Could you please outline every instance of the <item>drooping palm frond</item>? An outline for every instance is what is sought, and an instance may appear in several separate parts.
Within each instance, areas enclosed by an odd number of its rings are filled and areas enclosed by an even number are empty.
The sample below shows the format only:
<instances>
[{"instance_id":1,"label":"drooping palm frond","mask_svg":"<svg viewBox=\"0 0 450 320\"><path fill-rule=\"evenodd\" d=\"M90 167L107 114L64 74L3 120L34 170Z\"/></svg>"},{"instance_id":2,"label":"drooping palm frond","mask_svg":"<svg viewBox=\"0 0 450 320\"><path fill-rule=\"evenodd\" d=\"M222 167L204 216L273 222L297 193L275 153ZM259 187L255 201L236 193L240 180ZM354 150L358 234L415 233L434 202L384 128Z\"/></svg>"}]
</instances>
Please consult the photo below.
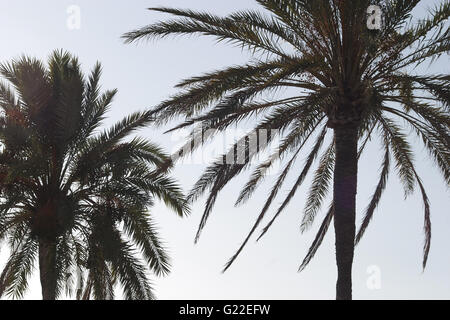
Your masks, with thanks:
<instances>
[{"instance_id":1,"label":"drooping palm frond","mask_svg":"<svg viewBox=\"0 0 450 320\"><path fill-rule=\"evenodd\" d=\"M408 150L406 141L402 139L402 135L397 126L395 126L389 118L383 117L380 120L380 126L382 127L383 133L386 137L385 141L389 141L389 147L394 150L394 157L401 158L404 163L401 165L408 165L411 169L414 180L419 186L424 206L424 227L425 239L423 251L423 268L425 269L427 263L431 240L431 231L430 208L429 199L422 181L410 159L408 156ZM401 172L399 177L403 179ZM400 163L398 159L396 163ZM400 168L399 171L404 169Z\"/></svg>"},{"instance_id":2,"label":"drooping palm frond","mask_svg":"<svg viewBox=\"0 0 450 320\"><path fill-rule=\"evenodd\" d=\"M321 207L323 201L327 194L332 178L335 157L334 140L324 153L321 159L318 167L315 173L309 194L306 202L304 215L302 220L301 227L301 231L306 231L311 225L314 220L316 215L318 211Z\"/></svg>"},{"instance_id":3,"label":"drooping palm frond","mask_svg":"<svg viewBox=\"0 0 450 320\"><path fill-rule=\"evenodd\" d=\"M263 229L258 239L259 240L270 228L274 222L283 211L288 204L294 196L298 189L305 179L309 171L321 148L325 138L327 131L327 127L324 127L316 140L314 145L311 151L308 156L305 164L301 172L294 185L282 203L278 208L276 213L270 221Z\"/></svg>"},{"instance_id":4,"label":"drooping palm frond","mask_svg":"<svg viewBox=\"0 0 450 320\"><path fill-rule=\"evenodd\" d=\"M303 271L310 262L315 255L323 240L327 232L332 220L333 216L334 210L333 206L331 206L322 223L320 227L312 244L309 249L307 254L301 264L298 271L300 272Z\"/></svg>"}]
</instances>

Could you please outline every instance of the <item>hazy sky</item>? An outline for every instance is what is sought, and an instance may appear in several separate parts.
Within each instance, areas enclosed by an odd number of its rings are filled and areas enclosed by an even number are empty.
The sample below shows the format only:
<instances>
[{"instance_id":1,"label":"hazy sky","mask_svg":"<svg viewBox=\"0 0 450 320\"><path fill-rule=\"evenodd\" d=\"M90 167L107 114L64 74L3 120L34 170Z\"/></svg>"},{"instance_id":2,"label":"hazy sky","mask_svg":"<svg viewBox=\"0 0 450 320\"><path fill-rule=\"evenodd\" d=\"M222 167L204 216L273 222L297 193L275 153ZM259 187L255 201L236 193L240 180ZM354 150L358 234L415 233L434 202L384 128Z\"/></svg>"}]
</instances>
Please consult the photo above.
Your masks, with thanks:
<instances>
[{"instance_id":1,"label":"hazy sky","mask_svg":"<svg viewBox=\"0 0 450 320\"><path fill-rule=\"evenodd\" d=\"M241 9L258 9L254 0L136 0L130 1L78 0L0 0L0 38L2 42L0 61L6 61L24 54L46 59L53 49L63 48L78 56L87 73L99 59L104 69L102 83L104 89L118 88L119 92L110 113L110 122L114 121L131 112L155 105L176 91L173 87L181 79L229 65L245 62L250 55L237 48L215 43L211 38L176 38L125 45L119 37L125 32L166 17L161 14L145 11L146 7L165 6L199 9L224 14ZM310 179L305 182L285 212L274 225L271 231L258 243L251 241L234 266L225 274L221 274L222 267L247 234L268 194L272 179L268 179L253 199L239 209L233 206L239 190L247 180L247 174L235 180L223 190L198 246L192 243L202 213L203 199L196 203L189 218L180 219L159 204L151 211L159 224L162 236L170 249L173 264L172 273L164 278L152 277L158 299L334 299L336 273L334 249L334 232L332 226L315 258L304 272L297 274L297 269L308 249L324 213L320 214L312 229L304 234L300 234L300 222ZM448 189L421 145L417 143L417 166L427 188L431 202L433 229L432 245L427 269L422 274L423 220L423 206L418 192L405 201L397 177L393 174L371 225L356 251L354 267L354 298L359 299L450 299L450 222ZM358 194L358 211L361 215L375 187L382 154L377 144L372 144L360 163ZM174 172L187 191L206 165L180 164ZM150 128L139 133L165 146L170 152L176 143L175 137L161 134L162 129ZM71 5L77 6L81 11L80 29L70 29L67 24ZM449 59L446 55L431 67L425 66L422 71L449 73ZM39 280L34 276L27 299L41 299ZM375 290L366 284L373 270L380 272L380 288ZM427 7L440 1L424 0L421 10L415 10L415 16L424 16ZM293 182L291 178L279 195L284 196ZM296 168L300 169L307 154L299 158ZM3 267L6 252L2 250L0 258Z\"/></svg>"}]
</instances>

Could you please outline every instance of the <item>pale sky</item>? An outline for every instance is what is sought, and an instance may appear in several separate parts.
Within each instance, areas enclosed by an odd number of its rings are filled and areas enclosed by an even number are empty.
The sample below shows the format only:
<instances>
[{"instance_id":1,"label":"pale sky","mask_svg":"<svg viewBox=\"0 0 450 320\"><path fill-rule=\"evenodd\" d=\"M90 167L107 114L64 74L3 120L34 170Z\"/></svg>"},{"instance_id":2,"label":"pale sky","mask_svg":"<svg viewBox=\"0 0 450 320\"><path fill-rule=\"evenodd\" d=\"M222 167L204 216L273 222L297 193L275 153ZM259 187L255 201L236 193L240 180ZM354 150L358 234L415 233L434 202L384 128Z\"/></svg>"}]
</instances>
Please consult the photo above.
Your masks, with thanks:
<instances>
[{"instance_id":1,"label":"pale sky","mask_svg":"<svg viewBox=\"0 0 450 320\"><path fill-rule=\"evenodd\" d=\"M222 15L241 9L259 9L254 0L135 0L131 1L83 0L0 0L0 38L3 44L0 53L0 61L4 62L24 54L46 59L53 49L63 48L78 56L86 74L99 59L103 66L103 89L118 88L119 92L113 104L108 123L114 122L133 111L154 106L175 92L174 85L182 79L226 66L246 62L249 54L225 44L216 44L212 39L192 37L184 38L180 37L129 45L124 45L120 37L123 33L167 17L161 14L145 11L147 7L166 6L205 10ZM297 273L297 269L306 253L323 216L322 211L312 229L304 235L300 233L300 222L310 179L306 181L269 233L258 243L251 241L240 257L227 273L221 274L222 267L244 239L261 208L273 180L269 179L245 206L236 208L232 205L249 174L245 174L224 188L198 245L194 245L193 240L202 213L204 198L195 204L190 217L181 220L160 204L151 210L160 227L160 233L170 249L173 267L170 275L164 278L152 277L158 299L334 299L336 273L334 249L334 231L332 226L315 258L303 273ZM448 208L450 204L448 189L422 146L415 139L417 169L423 178L431 203L433 230L432 245L427 269L423 273L421 268L423 240L423 206L418 191L404 202L402 189L395 174L391 174L389 184L371 225L355 253L353 290L355 299L450 299L450 217ZM382 155L377 144L372 144L360 162L358 182L358 214L366 207L377 182L377 174ZM187 191L206 166L199 164L180 164L174 172ZM148 128L139 134L159 143L170 152L176 143L174 136L162 135L163 128ZM81 15L80 29L71 30L67 25L68 9L72 5L79 6ZM422 71L449 73L449 59L447 55L430 67L426 64ZM26 299L41 299L37 269ZM380 289L374 289L367 285L370 270L380 270ZM421 9L414 12L415 16L423 17L428 6L433 6L438 0L423 0ZM280 193L282 197L296 177L292 176ZM2 246L0 261L3 267L6 252ZM296 163L299 171L307 154Z\"/></svg>"}]
</instances>

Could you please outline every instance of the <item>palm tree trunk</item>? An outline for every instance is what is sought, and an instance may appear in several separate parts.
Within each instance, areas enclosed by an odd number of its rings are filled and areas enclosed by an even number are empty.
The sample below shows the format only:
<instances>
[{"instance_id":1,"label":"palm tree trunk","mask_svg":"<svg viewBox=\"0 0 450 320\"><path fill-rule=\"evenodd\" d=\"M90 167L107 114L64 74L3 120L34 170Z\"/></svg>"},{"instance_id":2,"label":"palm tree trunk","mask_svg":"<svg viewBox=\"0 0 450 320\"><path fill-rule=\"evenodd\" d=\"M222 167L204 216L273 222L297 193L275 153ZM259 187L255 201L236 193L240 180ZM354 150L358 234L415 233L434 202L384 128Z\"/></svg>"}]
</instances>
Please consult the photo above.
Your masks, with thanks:
<instances>
[{"instance_id":1,"label":"palm tree trunk","mask_svg":"<svg viewBox=\"0 0 450 320\"><path fill-rule=\"evenodd\" d=\"M338 278L336 286L336 300L352 300L352 266L354 253L355 231L355 214L357 183L357 154L358 130L356 126L352 125L350 126L342 126L334 128L335 138L336 154L334 176L334 217L336 256L338 274Z\"/></svg>"},{"instance_id":2,"label":"palm tree trunk","mask_svg":"<svg viewBox=\"0 0 450 320\"><path fill-rule=\"evenodd\" d=\"M55 241L51 241L42 239L39 242L39 259L40 279L42 291L42 296L43 300L55 300L56 296L56 287L57 283L56 278L56 245Z\"/></svg>"}]
</instances>

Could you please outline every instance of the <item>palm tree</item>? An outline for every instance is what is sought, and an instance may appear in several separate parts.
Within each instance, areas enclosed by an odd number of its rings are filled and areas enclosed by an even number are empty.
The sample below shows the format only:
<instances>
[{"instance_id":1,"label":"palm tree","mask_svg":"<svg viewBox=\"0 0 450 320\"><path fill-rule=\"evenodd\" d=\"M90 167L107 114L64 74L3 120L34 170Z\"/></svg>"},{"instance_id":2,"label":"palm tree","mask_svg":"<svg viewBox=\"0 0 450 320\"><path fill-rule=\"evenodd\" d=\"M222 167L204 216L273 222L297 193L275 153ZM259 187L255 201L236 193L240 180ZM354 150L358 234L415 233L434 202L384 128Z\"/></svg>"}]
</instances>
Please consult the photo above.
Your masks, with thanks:
<instances>
[{"instance_id":1,"label":"palm tree","mask_svg":"<svg viewBox=\"0 0 450 320\"><path fill-rule=\"evenodd\" d=\"M7 240L11 253L0 277L0 296L6 294L15 298L23 297L37 259L39 266L43 299L55 299L65 292L71 295L74 282L73 273L87 273L87 277L80 277L77 294L78 298L113 299L115 284L121 284L126 299L143 299L154 298L148 277L148 270L160 276L169 272L169 260L163 244L159 239L153 218L147 213L156 198L161 199L180 216L189 212L179 187L167 174L170 167L169 159L159 147L147 140L129 136L136 130L150 124L152 120L150 112L135 112L105 131L98 131L117 91L100 92L101 65L97 64L88 78L84 78L77 59L68 53L56 50L50 57L47 69L40 60L24 57L0 66L0 72L9 83L1 82L0 87L1 124L0 129L1 152L0 157L0 240Z\"/></svg>"},{"instance_id":2,"label":"palm tree","mask_svg":"<svg viewBox=\"0 0 450 320\"><path fill-rule=\"evenodd\" d=\"M262 129L277 129L281 140L278 152L258 164L235 204L242 204L252 195L274 162L289 157L249 234L242 245L226 265L225 270L230 267L262 221L307 141L314 139L303 170L296 174L297 180L261 235L265 234L293 197L318 156L327 135L333 135L320 158L305 207L301 228L303 232L311 226L333 181L333 200L316 237L300 269L304 268L315 254L334 218L338 276L336 290L336 299L352 299L351 274L355 243L360 240L372 217L387 183L392 155L400 179L408 196L418 184L425 207L425 239L423 266L425 267L430 247L431 230L429 202L425 188L413 162L413 152L403 124L412 128L421 139L443 175L447 186L450 180L449 147L449 118L450 75L413 74L411 67L437 58L449 51L449 28L445 25L450 13L449 1L444 1L432 11L429 17L416 23L408 23L412 10L419 4L420 0L351 0L256 0L267 12L241 11L222 17L208 13L168 8L154 8L150 10L171 14L175 19L155 23L123 35L126 42L177 35L206 35L251 51L253 58L247 64L225 68L182 81L178 85L180 92L153 109L159 125L178 117L185 120L173 129L192 126L196 121L202 121L203 133L192 132L192 140L199 138L209 141L210 137L200 137L208 129L215 129L217 134L244 120L256 120L253 135ZM218 194L229 181L250 167L251 160L268 148L249 148L249 136L244 136L230 150L227 156L244 157L244 163L226 164L221 159L208 167L187 196L191 202L209 190L204 213L197 234L197 240L212 210ZM376 133L384 151L380 178L357 234L355 225L355 206L358 158ZM381 7L383 14L382 30L369 30L367 10L373 4ZM288 97L276 95L279 90L290 88Z\"/></svg>"}]
</instances>

